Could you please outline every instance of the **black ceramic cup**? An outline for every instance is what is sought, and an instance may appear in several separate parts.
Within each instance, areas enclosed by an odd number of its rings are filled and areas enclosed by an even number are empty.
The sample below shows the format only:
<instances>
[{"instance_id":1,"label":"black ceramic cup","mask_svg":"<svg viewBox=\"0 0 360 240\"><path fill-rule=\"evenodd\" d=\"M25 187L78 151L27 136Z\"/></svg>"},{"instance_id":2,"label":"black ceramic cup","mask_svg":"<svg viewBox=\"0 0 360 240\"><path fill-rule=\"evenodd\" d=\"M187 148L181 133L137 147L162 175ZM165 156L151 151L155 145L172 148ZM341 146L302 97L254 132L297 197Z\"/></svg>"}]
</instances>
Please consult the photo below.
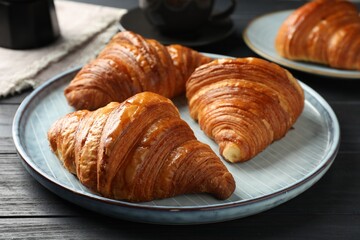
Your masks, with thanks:
<instances>
[{"instance_id":1,"label":"black ceramic cup","mask_svg":"<svg viewBox=\"0 0 360 240\"><path fill-rule=\"evenodd\" d=\"M236 3L235 0L229 0L229 6L222 12L214 14L213 9L215 0L139 0L139 5L149 22L160 30L165 32L182 34L183 33L194 31L207 23L226 19L232 13L235 8Z\"/></svg>"},{"instance_id":2,"label":"black ceramic cup","mask_svg":"<svg viewBox=\"0 0 360 240\"><path fill-rule=\"evenodd\" d=\"M53 42L60 34L58 23L53 0L0 0L0 47L15 49L26 49L40 47Z\"/></svg>"}]
</instances>

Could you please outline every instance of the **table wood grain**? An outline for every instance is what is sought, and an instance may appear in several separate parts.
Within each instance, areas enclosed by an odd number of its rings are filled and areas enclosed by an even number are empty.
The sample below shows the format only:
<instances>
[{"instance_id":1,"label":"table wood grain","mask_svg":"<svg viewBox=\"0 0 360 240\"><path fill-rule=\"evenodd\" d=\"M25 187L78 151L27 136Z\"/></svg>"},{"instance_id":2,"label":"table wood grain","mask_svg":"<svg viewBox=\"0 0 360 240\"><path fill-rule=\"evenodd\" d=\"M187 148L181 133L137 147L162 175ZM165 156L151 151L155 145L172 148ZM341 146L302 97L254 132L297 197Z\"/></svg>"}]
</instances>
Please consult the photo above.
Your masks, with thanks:
<instances>
[{"instance_id":1,"label":"table wood grain","mask_svg":"<svg viewBox=\"0 0 360 240\"><path fill-rule=\"evenodd\" d=\"M296 77L311 87L326 99L337 115L340 124L341 138L339 153L330 169L319 182L299 196L271 210L245 218L221 223L190 226L167 226L136 223L107 217L84 209L60 198L43 187L26 171L16 153L11 134L12 120L19 105L31 90L0 100L0 239L174 239L315 239L360 239L360 79L350 80L326 78L291 70ZM255 17L269 12L297 8L307 1L285 0L254 0L250 1L239 1L233 17L236 30L231 36L220 42L197 48L199 51L222 54L237 57L258 56L247 47L242 39L242 32L249 22ZM108 0L104 1L82 0L86 2L130 9L137 6L137 1L129 0L124 1ZM227 1L220 1L219 8Z\"/></svg>"}]
</instances>

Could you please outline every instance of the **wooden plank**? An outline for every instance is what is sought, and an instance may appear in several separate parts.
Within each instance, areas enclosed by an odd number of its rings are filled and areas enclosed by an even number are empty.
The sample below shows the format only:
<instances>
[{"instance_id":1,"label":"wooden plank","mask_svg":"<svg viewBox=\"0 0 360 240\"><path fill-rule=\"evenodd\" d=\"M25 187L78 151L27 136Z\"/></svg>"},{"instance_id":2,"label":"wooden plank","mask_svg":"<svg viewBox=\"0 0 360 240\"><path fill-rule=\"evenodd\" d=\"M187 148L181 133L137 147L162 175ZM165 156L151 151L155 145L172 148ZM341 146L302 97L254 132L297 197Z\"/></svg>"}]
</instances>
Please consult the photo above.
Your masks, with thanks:
<instances>
[{"instance_id":1,"label":"wooden plank","mask_svg":"<svg viewBox=\"0 0 360 240\"><path fill-rule=\"evenodd\" d=\"M0 139L0 154L7 153L15 153L16 151L13 140L11 136L1 136Z\"/></svg>"},{"instance_id":2,"label":"wooden plank","mask_svg":"<svg viewBox=\"0 0 360 240\"><path fill-rule=\"evenodd\" d=\"M17 105L21 103L26 97L27 96L31 93L32 89L26 89L21 93L17 93L11 96L9 96L5 98L0 98L0 104L17 104Z\"/></svg>"},{"instance_id":3,"label":"wooden plank","mask_svg":"<svg viewBox=\"0 0 360 240\"><path fill-rule=\"evenodd\" d=\"M18 107L18 105L7 104L3 104L1 105L0 106L0 137L5 136L11 136L11 134L12 122L15 114Z\"/></svg>"},{"instance_id":4,"label":"wooden plank","mask_svg":"<svg viewBox=\"0 0 360 240\"><path fill-rule=\"evenodd\" d=\"M360 215L290 215L292 216L262 214L237 220L222 223L191 226L177 226L155 225L136 223L107 218L100 216L89 218L22 218L0 219L0 239L23 239L27 238L36 239L132 239L136 240L143 239L165 239L182 240L186 238L202 240L219 239L291 239L295 240L312 239L356 239L360 234Z\"/></svg>"},{"instance_id":5,"label":"wooden plank","mask_svg":"<svg viewBox=\"0 0 360 240\"><path fill-rule=\"evenodd\" d=\"M360 154L344 153L340 153L336 158L327 173L315 184L309 189L297 197L269 212L275 214L283 213L284 214L355 214L360 215L360 191L356 190L360 188L360 161Z\"/></svg>"},{"instance_id":6,"label":"wooden plank","mask_svg":"<svg viewBox=\"0 0 360 240\"><path fill-rule=\"evenodd\" d=\"M360 133L360 102L347 102L343 103L335 102L330 104L334 110L335 114L336 114L340 125L341 135L340 152L355 152L359 153L360 149L360 137L359 139Z\"/></svg>"},{"instance_id":7,"label":"wooden plank","mask_svg":"<svg viewBox=\"0 0 360 240\"><path fill-rule=\"evenodd\" d=\"M347 104L350 103L360 103L360 96L357 90L360 88L360 83L359 81L340 79L339 78L335 79L327 78L319 76L308 74L297 72L299 71L289 70L295 77L303 82L316 91L327 101L331 104L334 103L340 104L339 103Z\"/></svg>"},{"instance_id":8,"label":"wooden plank","mask_svg":"<svg viewBox=\"0 0 360 240\"><path fill-rule=\"evenodd\" d=\"M0 107L0 153L14 153L15 149L14 144L12 138L12 124L15 113L18 107L18 105L8 104L1 104Z\"/></svg>"},{"instance_id":9,"label":"wooden plank","mask_svg":"<svg viewBox=\"0 0 360 240\"><path fill-rule=\"evenodd\" d=\"M78 207L63 200L46 189L40 184L26 171L17 155L15 154L0 154L0 179L0 217L27 216L41 216L45 215L52 216L77 215L79 214ZM79 212L83 212L82 208Z\"/></svg>"}]
</instances>

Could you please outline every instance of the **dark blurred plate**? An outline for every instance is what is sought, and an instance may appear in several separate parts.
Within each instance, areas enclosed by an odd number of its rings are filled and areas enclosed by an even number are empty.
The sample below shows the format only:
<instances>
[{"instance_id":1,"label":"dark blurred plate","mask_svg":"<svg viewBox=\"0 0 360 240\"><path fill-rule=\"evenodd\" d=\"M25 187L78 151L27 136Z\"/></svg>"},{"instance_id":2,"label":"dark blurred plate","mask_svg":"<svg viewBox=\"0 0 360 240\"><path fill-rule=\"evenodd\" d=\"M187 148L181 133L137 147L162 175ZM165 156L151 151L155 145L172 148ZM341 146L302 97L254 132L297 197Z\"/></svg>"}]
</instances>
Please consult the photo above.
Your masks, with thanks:
<instances>
[{"instance_id":1,"label":"dark blurred plate","mask_svg":"<svg viewBox=\"0 0 360 240\"><path fill-rule=\"evenodd\" d=\"M122 32L128 30L140 34L146 38L150 38L155 39L164 44L180 44L185 46L192 47L201 46L213 43L224 39L230 35L234 30L234 26L232 21L230 18L220 21L215 22L211 22L198 30L193 32L192 34L166 35L150 24L145 17L143 13L140 8L136 8L129 11L121 17L119 27Z\"/></svg>"}]
</instances>

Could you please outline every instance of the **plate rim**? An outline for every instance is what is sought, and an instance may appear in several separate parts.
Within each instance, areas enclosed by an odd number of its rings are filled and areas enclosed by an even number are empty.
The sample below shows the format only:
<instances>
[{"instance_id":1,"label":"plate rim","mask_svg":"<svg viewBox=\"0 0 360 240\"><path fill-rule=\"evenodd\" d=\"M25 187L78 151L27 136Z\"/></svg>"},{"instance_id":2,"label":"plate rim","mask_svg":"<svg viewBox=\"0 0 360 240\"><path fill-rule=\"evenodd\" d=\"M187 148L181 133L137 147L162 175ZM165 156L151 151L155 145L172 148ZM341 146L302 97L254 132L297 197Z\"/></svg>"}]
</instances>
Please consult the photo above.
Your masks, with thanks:
<instances>
[{"instance_id":1,"label":"plate rim","mask_svg":"<svg viewBox=\"0 0 360 240\"><path fill-rule=\"evenodd\" d=\"M285 59L280 61L275 57L266 53L261 49L255 47L253 43L250 39L248 33L255 22L271 16L272 15L276 15L286 13L291 13L297 9L289 9L287 10L282 10L266 13L262 15L258 16L254 18L250 21L242 32L242 36L247 46L258 55L276 63L288 68L311 74L314 74L319 76L335 78L342 78L351 80L356 80L360 79L360 70L346 70L331 68L326 65L316 65L320 67L325 68L325 70L313 68L313 64L315 66L315 63L307 62L300 62L304 64L310 65L310 68L299 65L297 61L292 60L284 58L277 54L277 57ZM326 68L333 70L340 71L338 72L327 72ZM345 73L340 72L345 72Z\"/></svg>"},{"instance_id":2,"label":"plate rim","mask_svg":"<svg viewBox=\"0 0 360 240\"><path fill-rule=\"evenodd\" d=\"M325 174L333 162L338 152L340 141L340 129L338 120L332 108L320 94L305 84L300 81L301 86L314 97L328 113L334 128L334 136L333 143L326 154L323 157L323 163L316 166L311 173L289 186L269 194L250 199L230 202L224 202L216 204L195 206L163 206L159 205L151 206L106 198L95 194L84 192L78 192L59 182L54 180L40 169L36 165L28 154L20 138L20 130L21 124L26 112L30 111L29 107L39 93L45 90L53 84L63 81L64 77L77 71L82 67L78 66L58 74L38 87L23 100L16 112L13 120L12 129L12 134L17 153L21 160L27 171L31 170L30 174L39 182L49 190L55 192L47 186L32 174L36 174L43 178L51 184L56 186L69 193L79 197L83 197L88 200L103 204L108 204L118 206L116 207L130 208L138 210L145 210L177 213L178 212L182 213L198 211L212 211L221 210L244 206L250 206L253 204L264 202L282 195L296 189L317 178L322 178L321 174ZM227 56L209 53L210 56L227 57ZM312 184L298 194L300 194L314 184ZM59 196L68 200L65 196ZM96 211L96 210L89 208L91 210Z\"/></svg>"}]
</instances>

